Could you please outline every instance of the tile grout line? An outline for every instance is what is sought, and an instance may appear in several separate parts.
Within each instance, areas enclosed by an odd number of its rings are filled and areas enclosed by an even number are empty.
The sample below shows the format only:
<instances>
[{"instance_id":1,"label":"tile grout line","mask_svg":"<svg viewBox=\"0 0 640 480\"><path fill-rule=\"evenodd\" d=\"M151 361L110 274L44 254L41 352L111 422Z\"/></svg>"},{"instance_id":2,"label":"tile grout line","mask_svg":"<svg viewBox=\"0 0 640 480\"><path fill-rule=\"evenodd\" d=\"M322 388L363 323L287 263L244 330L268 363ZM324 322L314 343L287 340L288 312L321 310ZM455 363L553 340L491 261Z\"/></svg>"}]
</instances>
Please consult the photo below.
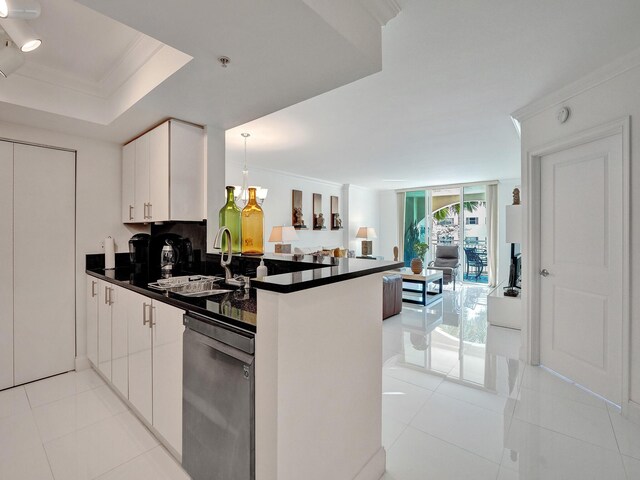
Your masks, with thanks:
<instances>
[{"instance_id":1,"label":"tile grout line","mask_svg":"<svg viewBox=\"0 0 640 480\"><path fill-rule=\"evenodd\" d=\"M499 470L501 463L497 463L479 454L468 449L455 444L430 433L425 432L417 427L411 425L407 425L407 428L411 428L421 433L455 448L465 452L485 461L497 466Z\"/></svg>"}]
</instances>

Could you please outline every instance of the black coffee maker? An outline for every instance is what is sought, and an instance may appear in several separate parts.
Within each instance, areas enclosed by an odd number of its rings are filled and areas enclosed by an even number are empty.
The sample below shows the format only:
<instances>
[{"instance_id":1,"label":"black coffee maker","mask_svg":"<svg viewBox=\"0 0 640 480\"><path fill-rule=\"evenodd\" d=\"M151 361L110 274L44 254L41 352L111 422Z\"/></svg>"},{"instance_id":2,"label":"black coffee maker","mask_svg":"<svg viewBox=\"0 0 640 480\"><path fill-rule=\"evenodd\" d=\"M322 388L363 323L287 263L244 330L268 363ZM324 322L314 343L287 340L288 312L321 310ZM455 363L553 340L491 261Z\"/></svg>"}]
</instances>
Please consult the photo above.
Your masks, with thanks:
<instances>
[{"instance_id":1,"label":"black coffee maker","mask_svg":"<svg viewBox=\"0 0 640 480\"><path fill-rule=\"evenodd\" d=\"M133 236L129 241L129 254L131 273L136 274L148 274L149 260L151 237L149 234L140 233Z\"/></svg>"}]
</instances>

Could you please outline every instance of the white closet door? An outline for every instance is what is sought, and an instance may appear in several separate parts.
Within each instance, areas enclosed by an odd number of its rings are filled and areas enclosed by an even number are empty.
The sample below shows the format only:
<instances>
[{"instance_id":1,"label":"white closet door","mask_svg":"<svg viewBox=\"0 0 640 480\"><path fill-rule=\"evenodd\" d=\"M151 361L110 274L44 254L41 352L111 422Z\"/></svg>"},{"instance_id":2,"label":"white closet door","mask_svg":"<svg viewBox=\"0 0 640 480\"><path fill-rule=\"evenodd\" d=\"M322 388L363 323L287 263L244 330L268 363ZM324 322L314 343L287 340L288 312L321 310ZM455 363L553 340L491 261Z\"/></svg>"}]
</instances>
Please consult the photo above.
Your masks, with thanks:
<instances>
[{"instance_id":1,"label":"white closet door","mask_svg":"<svg viewBox=\"0 0 640 480\"><path fill-rule=\"evenodd\" d=\"M4 260L3 266L0 270L0 390L14 385L13 368L13 143L0 141L0 254Z\"/></svg>"},{"instance_id":2,"label":"white closet door","mask_svg":"<svg viewBox=\"0 0 640 480\"><path fill-rule=\"evenodd\" d=\"M74 369L75 349L75 153L19 144L14 144L14 359L15 383L20 384Z\"/></svg>"}]
</instances>

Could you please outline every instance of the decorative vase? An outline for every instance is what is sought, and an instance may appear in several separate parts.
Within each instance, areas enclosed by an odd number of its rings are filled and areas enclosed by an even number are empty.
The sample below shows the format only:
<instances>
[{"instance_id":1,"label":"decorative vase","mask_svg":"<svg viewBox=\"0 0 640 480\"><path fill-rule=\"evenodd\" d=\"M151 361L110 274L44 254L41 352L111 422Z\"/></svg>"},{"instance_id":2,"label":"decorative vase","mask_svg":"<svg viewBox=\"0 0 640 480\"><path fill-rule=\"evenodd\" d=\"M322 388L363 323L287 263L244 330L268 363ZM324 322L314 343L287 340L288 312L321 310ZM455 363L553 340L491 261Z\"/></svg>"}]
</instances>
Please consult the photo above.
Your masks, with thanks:
<instances>
[{"instance_id":1,"label":"decorative vase","mask_svg":"<svg viewBox=\"0 0 640 480\"><path fill-rule=\"evenodd\" d=\"M235 202L234 195L235 187L231 186L226 186L227 203L220 209L219 216L219 225L220 227L224 226L228 228L231 234L231 244L233 253L241 253L241 210ZM226 236L222 236L222 250L226 251L227 247L226 242Z\"/></svg>"},{"instance_id":2,"label":"decorative vase","mask_svg":"<svg viewBox=\"0 0 640 480\"><path fill-rule=\"evenodd\" d=\"M414 274L420 274L422 271L424 267L423 260L420 258L416 257L411 260L410 268Z\"/></svg>"},{"instance_id":3,"label":"decorative vase","mask_svg":"<svg viewBox=\"0 0 640 480\"><path fill-rule=\"evenodd\" d=\"M249 187L249 201L241 213L242 234L242 254L253 255L260 255L264 254L264 215L263 211L256 201L256 188Z\"/></svg>"}]
</instances>

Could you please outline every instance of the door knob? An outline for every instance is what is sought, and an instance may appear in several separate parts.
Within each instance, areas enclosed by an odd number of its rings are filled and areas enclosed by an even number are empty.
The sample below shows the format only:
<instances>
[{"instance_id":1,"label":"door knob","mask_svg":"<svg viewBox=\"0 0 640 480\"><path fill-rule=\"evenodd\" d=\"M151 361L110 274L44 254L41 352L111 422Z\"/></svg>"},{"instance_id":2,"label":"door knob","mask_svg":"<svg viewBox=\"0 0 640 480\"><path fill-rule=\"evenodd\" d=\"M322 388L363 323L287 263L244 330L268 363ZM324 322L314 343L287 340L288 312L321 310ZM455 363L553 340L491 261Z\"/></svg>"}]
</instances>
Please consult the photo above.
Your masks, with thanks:
<instances>
[{"instance_id":1,"label":"door knob","mask_svg":"<svg viewBox=\"0 0 640 480\"><path fill-rule=\"evenodd\" d=\"M540 271L540 275L544 277L550 276L548 275L550 274L549 271L547 269L543 269Z\"/></svg>"}]
</instances>

